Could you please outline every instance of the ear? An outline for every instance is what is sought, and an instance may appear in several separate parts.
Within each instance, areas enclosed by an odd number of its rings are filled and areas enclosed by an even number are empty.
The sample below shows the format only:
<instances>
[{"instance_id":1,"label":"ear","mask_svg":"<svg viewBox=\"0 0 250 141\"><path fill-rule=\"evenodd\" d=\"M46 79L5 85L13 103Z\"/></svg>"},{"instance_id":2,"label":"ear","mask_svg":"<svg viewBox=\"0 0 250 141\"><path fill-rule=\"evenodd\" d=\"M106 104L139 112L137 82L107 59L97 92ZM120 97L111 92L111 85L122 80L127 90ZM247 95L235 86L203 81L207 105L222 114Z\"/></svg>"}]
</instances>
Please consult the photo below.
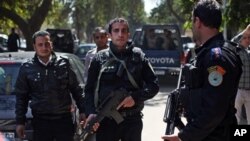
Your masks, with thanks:
<instances>
[{"instance_id":1,"label":"ear","mask_svg":"<svg viewBox=\"0 0 250 141\"><path fill-rule=\"evenodd\" d=\"M195 19L196 23L195 21L196 27L200 28L202 24L203 24L199 18L200 17L195 17Z\"/></svg>"},{"instance_id":2,"label":"ear","mask_svg":"<svg viewBox=\"0 0 250 141\"><path fill-rule=\"evenodd\" d=\"M34 51L36 51L36 48L34 43L33 46Z\"/></svg>"},{"instance_id":3,"label":"ear","mask_svg":"<svg viewBox=\"0 0 250 141\"><path fill-rule=\"evenodd\" d=\"M108 38L111 38L112 34L111 36L111 33L109 33L107 34Z\"/></svg>"}]
</instances>

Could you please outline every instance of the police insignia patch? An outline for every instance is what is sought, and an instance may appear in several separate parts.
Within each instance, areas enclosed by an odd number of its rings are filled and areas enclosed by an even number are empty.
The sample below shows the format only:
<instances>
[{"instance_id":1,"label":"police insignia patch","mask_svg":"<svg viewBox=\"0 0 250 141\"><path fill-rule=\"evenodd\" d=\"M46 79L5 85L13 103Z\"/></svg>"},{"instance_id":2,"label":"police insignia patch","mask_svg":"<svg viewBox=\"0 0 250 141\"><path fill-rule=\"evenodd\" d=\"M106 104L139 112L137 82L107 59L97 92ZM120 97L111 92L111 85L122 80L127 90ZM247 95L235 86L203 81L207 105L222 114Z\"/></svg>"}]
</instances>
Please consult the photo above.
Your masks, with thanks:
<instances>
[{"instance_id":1,"label":"police insignia patch","mask_svg":"<svg viewBox=\"0 0 250 141\"><path fill-rule=\"evenodd\" d=\"M219 86L223 81L223 76L226 72L222 67L217 65L218 66L212 66L208 68L209 75L208 76L208 80L209 84L215 87Z\"/></svg>"},{"instance_id":2,"label":"police insignia patch","mask_svg":"<svg viewBox=\"0 0 250 141\"><path fill-rule=\"evenodd\" d=\"M211 60L217 59L221 57L221 48L219 47L215 47L217 48L212 48L211 51Z\"/></svg>"}]
</instances>

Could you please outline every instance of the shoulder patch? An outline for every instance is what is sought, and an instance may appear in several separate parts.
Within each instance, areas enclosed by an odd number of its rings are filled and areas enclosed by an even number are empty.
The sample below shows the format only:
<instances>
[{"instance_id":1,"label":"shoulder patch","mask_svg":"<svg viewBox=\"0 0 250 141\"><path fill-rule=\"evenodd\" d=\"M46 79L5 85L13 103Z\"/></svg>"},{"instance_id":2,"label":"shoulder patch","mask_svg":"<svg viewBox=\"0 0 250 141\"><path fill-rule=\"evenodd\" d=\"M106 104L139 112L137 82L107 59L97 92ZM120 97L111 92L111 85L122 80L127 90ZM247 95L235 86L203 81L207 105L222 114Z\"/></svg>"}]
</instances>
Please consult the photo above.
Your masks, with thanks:
<instances>
[{"instance_id":1,"label":"shoulder patch","mask_svg":"<svg viewBox=\"0 0 250 141\"><path fill-rule=\"evenodd\" d=\"M213 60L220 59L222 55L221 48L219 47L215 47L217 48L211 48L210 53L210 60Z\"/></svg>"},{"instance_id":2,"label":"shoulder patch","mask_svg":"<svg viewBox=\"0 0 250 141\"><path fill-rule=\"evenodd\" d=\"M220 66L216 65L217 66L212 66L207 69L209 73L208 78L208 80L209 84L215 87L220 86L223 81L223 76L226 72L224 68Z\"/></svg>"}]
</instances>

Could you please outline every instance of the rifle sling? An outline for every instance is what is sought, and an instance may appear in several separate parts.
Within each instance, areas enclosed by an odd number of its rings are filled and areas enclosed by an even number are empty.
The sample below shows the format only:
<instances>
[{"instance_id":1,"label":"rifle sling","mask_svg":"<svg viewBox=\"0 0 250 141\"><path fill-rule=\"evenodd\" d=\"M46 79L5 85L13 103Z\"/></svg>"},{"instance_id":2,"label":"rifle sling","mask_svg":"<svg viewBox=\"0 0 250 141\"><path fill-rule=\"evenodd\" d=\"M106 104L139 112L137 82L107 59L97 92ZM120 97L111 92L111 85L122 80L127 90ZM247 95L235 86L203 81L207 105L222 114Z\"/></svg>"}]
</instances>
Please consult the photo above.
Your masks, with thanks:
<instances>
[{"instance_id":1,"label":"rifle sling","mask_svg":"<svg viewBox=\"0 0 250 141\"><path fill-rule=\"evenodd\" d=\"M139 89L139 86L138 85L131 74L128 70L126 66L126 64L124 60L119 59L115 56L111 50L109 50L110 53L114 58L116 60L122 64L126 71L128 76L128 78L130 82L135 88Z\"/></svg>"},{"instance_id":2,"label":"rifle sling","mask_svg":"<svg viewBox=\"0 0 250 141\"><path fill-rule=\"evenodd\" d=\"M113 57L103 64L99 73L97 82L95 90L94 99L94 103L96 108L98 105L98 94L100 82L100 79L103 72L106 68L108 66L114 61L117 61L121 63L125 69L128 76L128 78L130 82L135 88L139 89L139 86L138 85L131 74L128 70L126 66L126 64L124 60L121 60L116 57L110 49L109 51L110 53Z\"/></svg>"}]
</instances>

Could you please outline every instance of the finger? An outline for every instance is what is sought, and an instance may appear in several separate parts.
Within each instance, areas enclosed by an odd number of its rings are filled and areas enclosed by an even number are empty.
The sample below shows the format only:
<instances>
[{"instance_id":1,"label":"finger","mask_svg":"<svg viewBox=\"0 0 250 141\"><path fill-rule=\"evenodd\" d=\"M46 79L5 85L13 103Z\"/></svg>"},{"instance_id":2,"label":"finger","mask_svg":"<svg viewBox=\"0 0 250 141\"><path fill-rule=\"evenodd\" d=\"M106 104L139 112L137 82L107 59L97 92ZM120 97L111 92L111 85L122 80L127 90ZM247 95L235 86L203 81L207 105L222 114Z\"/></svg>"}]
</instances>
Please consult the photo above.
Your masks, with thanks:
<instances>
[{"instance_id":1,"label":"finger","mask_svg":"<svg viewBox=\"0 0 250 141\"><path fill-rule=\"evenodd\" d=\"M117 110L118 110L123 106L125 105L122 103L120 103L116 109Z\"/></svg>"},{"instance_id":2,"label":"finger","mask_svg":"<svg viewBox=\"0 0 250 141\"><path fill-rule=\"evenodd\" d=\"M167 140L168 138L168 136L164 135L160 138Z\"/></svg>"},{"instance_id":3,"label":"finger","mask_svg":"<svg viewBox=\"0 0 250 141\"><path fill-rule=\"evenodd\" d=\"M83 125L84 125L83 128L87 128L86 127L88 124L87 120Z\"/></svg>"},{"instance_id":4,"label":"finger","mask_svg":"<svg viewBox=\"0 0 250 141\"><path fill-rule=\"evenodd\" d=\"M80 121L81 128L82 127L84 127L85 121Z\"/></svg>"},{"instance_id":5,"label":"finger","mask_svg":"<svg viewBox=\"0 0 250 141\"><path fill-rule=\"evenodd\" d=\"M84 123L83 125L85 125L82 127L86 128L87 124L88 126L89 120L87 119Z\"/></svg>"}]
</instances>

